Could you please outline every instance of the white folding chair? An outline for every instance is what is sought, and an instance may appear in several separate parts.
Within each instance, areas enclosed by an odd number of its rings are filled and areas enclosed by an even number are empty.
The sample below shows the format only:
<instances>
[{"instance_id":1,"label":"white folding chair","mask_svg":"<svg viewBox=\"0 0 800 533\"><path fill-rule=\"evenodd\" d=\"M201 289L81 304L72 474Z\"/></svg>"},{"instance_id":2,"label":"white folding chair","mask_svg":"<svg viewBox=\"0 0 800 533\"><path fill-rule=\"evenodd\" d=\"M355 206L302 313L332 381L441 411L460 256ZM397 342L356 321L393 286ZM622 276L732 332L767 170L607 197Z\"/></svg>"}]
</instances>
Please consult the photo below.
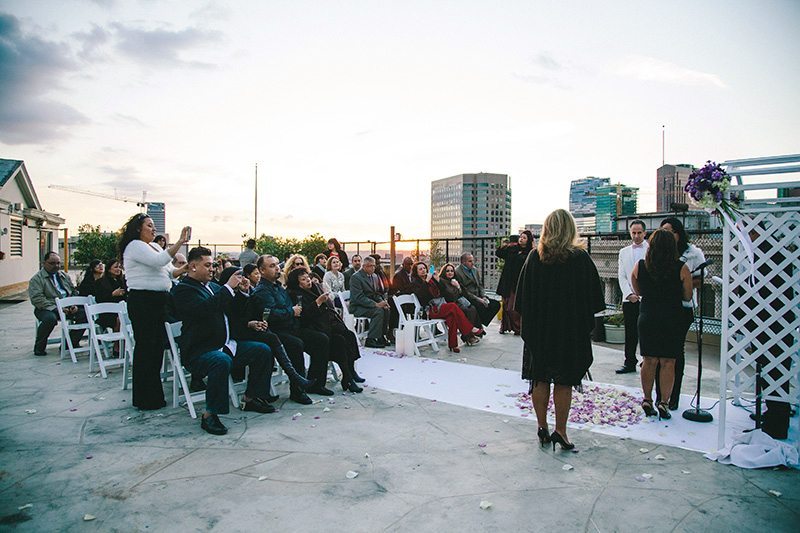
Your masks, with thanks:
<instances>
[{"instance_id":1,"label":"white folding chair","mask_svg":"<svg viewBox=\"0 0 800 533\"><path fill-rule=\"evenodd\" d=\"M68 351L73 363L77 363L77 354L86 353L92 354L93 346L90 341L86 347L74 347L69 333L75 330L86 329L90 328L88 322L82 323L72 323L65 313L65 308L73 306L83 307L85 311L87 305L91 305L95 303L95 298L92 296L71 296L73 297L57 298L56 301L57 311L61 328L61 335L60 358L64 359Z\"/></svg>"},{"instance_id":2,"label":"white folding chair","mask_svg":"<svg viewBox=\"0 0 800 533\"><path fill-rule=\"evenodd\" d=\"M342 305L342 318L346 326L355 333L359 346L363 346L368 335L369 323L369 318L365 317L357 317L351 314L349 310L350 296L350 290L338 292L338 294Z\"/></svg>"},{"instance_id":3,"label":"white folding chair","mask_svg":"<svg viewBox=\"0 0 800 533\"><path fill-rule=\"evenodd\" d=\"M185 401L191 418L197 418L197 414L193 403L205 401L205 391L191 393L184 368L181 361L179 348L177 344L176 339L181 335L182 322L170 323L165 321L165 327L169 345L169 355L171 364L173 368L175 379L173 379L173 407L178 407L181 401ZM229 375L229 396L231 401L235 408L239 408L239 402L232 378Z\"/></svg>"},{"instance_id":4,"label":"white folding chair","mask_svg":"<svg viewBox=\"0 0 800 533\"><path fill-rule=\"evenodd\" d=\"M94 361L96 360L103 378L108 378L108 369L121 365L123 369L123 390L128 389L129 377L129 368L132 361L130 343L130 338L124 323L126 310L125 303L117 303L107 302L105 303L86 305L86 313L89 326L90 340L94 350L90 353L89 372L93 370ZM120 330L115 332L103 329L97 322L101 314L115 314L120 324ZM115 342L119 342L119 357L113 357L113 346Z\"/></svg>"},{"instance_id":5,"label":"white folding chair","mask_svg":"<svg viewBox=\"0 0 800 533\"><path fill-rule=\"evenodd\" d=\"M399 315L399 325L400 329L404 329L408 327L414 328L414 349L415 355L420 356L420 347L429 346L434 352L438 353L439 348L436 338L442 334L438 334L438 328L440 327L446 337L447 331L447 327L444 319L425 319L421 318L422 312L422 308L420 303L415 294L408 295L395 295L393 300ZM414 311L413 318L406 317L402 307L404 305L414 305Z\"/></svg>"}]
</instances>

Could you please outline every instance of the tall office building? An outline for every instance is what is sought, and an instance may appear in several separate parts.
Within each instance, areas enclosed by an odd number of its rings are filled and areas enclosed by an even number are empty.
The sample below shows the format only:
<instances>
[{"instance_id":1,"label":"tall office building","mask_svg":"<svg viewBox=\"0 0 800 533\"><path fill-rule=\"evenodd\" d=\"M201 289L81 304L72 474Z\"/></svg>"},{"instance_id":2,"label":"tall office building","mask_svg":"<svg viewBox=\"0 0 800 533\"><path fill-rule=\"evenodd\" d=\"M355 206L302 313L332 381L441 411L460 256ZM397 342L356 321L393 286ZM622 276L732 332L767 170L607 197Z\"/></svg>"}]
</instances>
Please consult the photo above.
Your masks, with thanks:
<instances>
[{"instance_id":1,"label":"tall office building","mask_svg":"<svg viewBox=\"0 0 800 533\"><path fill-rule=\"evenodd\" d=\"M596 205L596 196L597 188L610 185L610 178L600 178L592 176L571 181L570 185L569 202L569 210L575 219L579 232L584 233L594 232L596 223L595 219Z\"/></svg>"},{"instance_id":2,"label":"tall office building","mask_svg":"<svg viewBox=\"0 0 800 533\"><path fill-rule=\"evenodd\" d=\"M673 211L672 206L673 203L685 203L692 207L692 205L687 194L684 189L690 175L694 169L693 165L685 164L674 165L666 164L657 169L657 212L666 212Z\"/></svg>"},{"instance_id":3,"label":"tall office building","mask_svg":"<svg viewBox=\"0 0 800 533\"><path fill-rule=\"evenodd\" d=\"M161 202L152 202L147 204L147 214L154 222L156 233L162 235L166 233L166 216L165 203Z\"/></svg>"},{"instance_id":4,"label":"tall office building","mask_svg":"<svg viewBox=\"0 0 800 533\"><path fill-rule=\"evenodd\" d=\"M511 194L509 177L505 174L477 173L475 174L462 174L447 178L436 180L431 183L431 239L483 237L507 235L511 232ZM484 266L487 277L487 286L494 288L490 278L496 269L496 259L494 255L494 243L464 240L449 242L448 249L450 259L455 260L464 250L474 253L478 262L483 257L486 263Z\"/></svg>"},{"instance_id":5,"label":"tall office building","mask_svg":"<svg viewBox=\"0 0 800 533\"><path fill-rule=\"evenodd\" d=\"M636 214L638 201L638 188L626 186L620 183L612 185L608 185L598 188L596 192L596 232L601 233L617 232L617 217L626 216Z\"/></svg>"}]
</instances>

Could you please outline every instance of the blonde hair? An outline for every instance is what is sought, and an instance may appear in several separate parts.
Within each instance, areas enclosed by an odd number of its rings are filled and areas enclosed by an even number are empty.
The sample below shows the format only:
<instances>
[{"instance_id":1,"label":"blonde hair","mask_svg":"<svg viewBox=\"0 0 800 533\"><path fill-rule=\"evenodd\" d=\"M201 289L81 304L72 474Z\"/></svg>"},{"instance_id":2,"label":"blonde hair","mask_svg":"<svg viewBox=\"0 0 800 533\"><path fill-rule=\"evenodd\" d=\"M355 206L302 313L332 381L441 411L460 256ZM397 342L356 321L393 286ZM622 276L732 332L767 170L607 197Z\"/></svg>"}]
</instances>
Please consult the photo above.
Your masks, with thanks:
<instances>
[{"instance_id":1,"label":"blonde hair","mask_svg":"<svg viewBox=\"0 0 800 533\"><path fill-rule=\"evenodd\" d=\"M557 209L548 215L545 220L537 248L540 260L544 263L548 264L564 262L575 250L585 248L579 239L575 222L571 214L563 209Z\"/></svg>"},{"instance_id":2,"label":"blonde hair","mask_svg":"<svg viewBox=\"0 0 800 533\"><path fill-rule=\"evenodd\" d=\"M298 258L302 260L305 266L305 270L309 271L310 269L307 259L303 255L299 254L294 254L288 259L284 265L282 276L282 280L285 284L285 280L288 280L288 275L293 269L294 263Z\"/></svg>"}]
</instances>

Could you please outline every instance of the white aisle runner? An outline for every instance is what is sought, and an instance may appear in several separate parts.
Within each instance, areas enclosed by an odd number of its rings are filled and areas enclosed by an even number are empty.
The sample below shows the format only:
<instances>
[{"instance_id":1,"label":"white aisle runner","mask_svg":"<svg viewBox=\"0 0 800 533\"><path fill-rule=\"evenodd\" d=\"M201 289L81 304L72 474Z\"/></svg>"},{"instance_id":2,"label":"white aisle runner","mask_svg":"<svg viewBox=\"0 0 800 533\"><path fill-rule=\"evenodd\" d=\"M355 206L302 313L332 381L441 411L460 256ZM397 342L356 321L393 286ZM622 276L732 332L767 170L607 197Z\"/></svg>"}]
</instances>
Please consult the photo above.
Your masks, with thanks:
<instances>
[{"instance_id":1,"label":"white aisle runner","mask_svg":"<svg viewBox=\"0 0 800 533\"><path fill-rule=\"evenodd\" d=\"M517 396L528 391L528 384L520 378L520 372L477 366L463 363L413 357L390 357L394 353L380 350L362 349L362 357L358 362L359 373L366 378L370 387L494 413L507 417L530 418L535 425L535 414L529 409L520 409ZM673 419L659 421L656 417L645 418L626 427L588 423L581 424L569 423L570 427L589 430L595 432L703 452L715 451L717 447L718 417L714 399L702 398L701 406L715 416L712 423L695 423L682 418L681 413L690 406L691 396L682 395L679 410L673 412ZM726 442L730 442L733 436L753 427L748 411L728 403ZM593 383L602 387L632 394L640 401L642 396L639 389L616 385Z\"/></svg>"}]
</instances>

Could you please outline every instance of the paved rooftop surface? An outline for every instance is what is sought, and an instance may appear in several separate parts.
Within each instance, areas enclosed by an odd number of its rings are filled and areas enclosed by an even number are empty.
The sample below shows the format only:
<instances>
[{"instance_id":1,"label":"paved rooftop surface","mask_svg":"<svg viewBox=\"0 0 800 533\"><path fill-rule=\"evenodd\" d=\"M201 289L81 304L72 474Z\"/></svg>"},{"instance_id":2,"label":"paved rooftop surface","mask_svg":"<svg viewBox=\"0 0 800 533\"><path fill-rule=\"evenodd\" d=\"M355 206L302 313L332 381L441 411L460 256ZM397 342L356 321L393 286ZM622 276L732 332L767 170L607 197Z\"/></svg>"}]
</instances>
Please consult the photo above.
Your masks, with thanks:
<instances>
[{"instance_id":1,"label":"paved rooftop surface","mask_svg":"<svg viewBox=\"0 0 800 533\"><path fill-rule=\"evenodd\" d=\"M0 528L27 531L259 531L635 531L748 531L768 526L771 531L796 531L800 518L800 472L792 470L745 470L708 461L698 453L571 429L579 454L538 448L534 421L511 418L506 424L498 415L368 388L363 395L337 393L333 400L305 407L286 401L286 387L280 387L279 413L263 415L235 412L223 419L231 432L222 438L205 434L183 408L141 413L130 407L130 391L121 391L119 370L106 380L89 376L87 359L60 362L54 345L45 358L32 356L34 320L29 303L0 306ZM499 333L493 324L483 342L458 354L470 364L519 369L521 339ZM622 353L599 345L592 370L595 380L637 386L638 375L616 376ZM718 364L708 364L704 395L717 395ZM691 355L686 369L689 376L695 375ZM694 378L687 378L684 392L694 386ZM652 474L652 479L636 481L642 473ZM346 477L348 470L360 473L354 480ZM481 510L481 501L491 502L491 508Z\"/></svg>"}]
</instances>

